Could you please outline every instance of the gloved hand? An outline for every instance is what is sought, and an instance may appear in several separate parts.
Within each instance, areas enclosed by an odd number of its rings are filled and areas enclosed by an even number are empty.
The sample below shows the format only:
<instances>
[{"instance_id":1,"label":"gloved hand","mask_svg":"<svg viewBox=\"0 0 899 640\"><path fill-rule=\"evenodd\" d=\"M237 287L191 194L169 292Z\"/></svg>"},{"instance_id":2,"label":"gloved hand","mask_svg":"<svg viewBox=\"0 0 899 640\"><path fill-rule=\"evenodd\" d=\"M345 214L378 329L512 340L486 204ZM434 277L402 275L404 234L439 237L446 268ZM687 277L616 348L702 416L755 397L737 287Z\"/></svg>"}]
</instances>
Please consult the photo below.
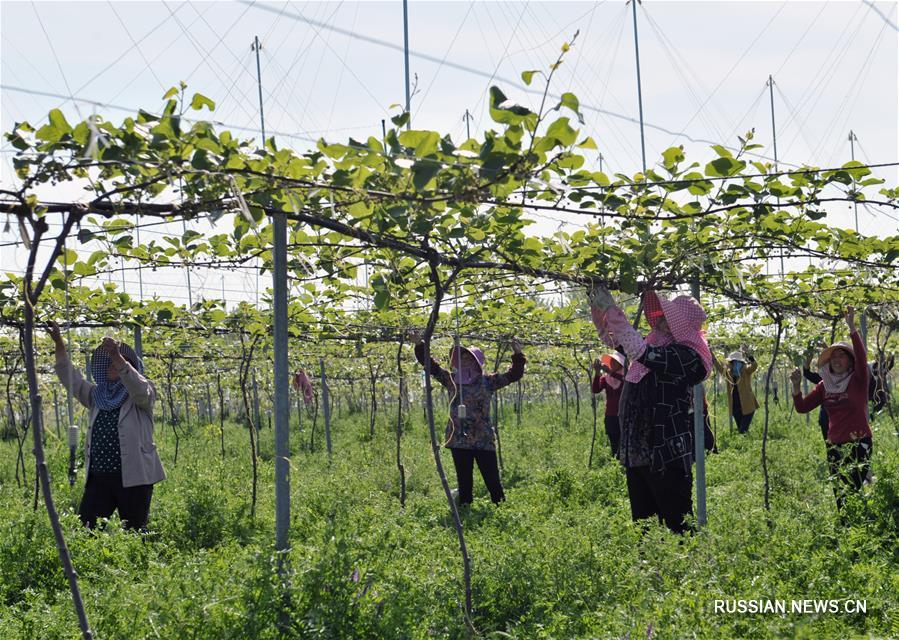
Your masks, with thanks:
<instances>
[{"instance_id":1,"label":"gloved hand","mask_svg":"<svg viewBox=\"0 0 899 640\"><path fill-rule=\"evenodd\" d=\"M609 291L604 285L598 285L592 289L588 294L591 306L603 312L616 305L616 303Z\"/></svg>"}]
</instances>

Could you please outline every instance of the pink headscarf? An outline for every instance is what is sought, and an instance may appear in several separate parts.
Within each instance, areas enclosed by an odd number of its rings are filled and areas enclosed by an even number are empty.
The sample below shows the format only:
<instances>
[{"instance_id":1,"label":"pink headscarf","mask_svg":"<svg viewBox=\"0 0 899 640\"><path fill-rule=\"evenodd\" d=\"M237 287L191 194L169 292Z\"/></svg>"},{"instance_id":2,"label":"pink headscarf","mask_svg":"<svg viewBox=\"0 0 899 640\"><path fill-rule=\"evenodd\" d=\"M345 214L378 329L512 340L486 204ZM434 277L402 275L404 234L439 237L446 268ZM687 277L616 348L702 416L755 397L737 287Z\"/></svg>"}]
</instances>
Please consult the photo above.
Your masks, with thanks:
<instances>
[{"instance_id":1,"label":"pink headscarf","mask_svg":"<svg viewBox=\"0 0 899 640\"><path fill-rule=\"evenodd\" d=\"M453 378L462 384L470 384L480 376L483 375L483 370L485 363L485 357L481 349L474 347L460 347L458 348L454 346L450 352L450 361L453 372ZM461 370L459 372L460 364L461 354L466 352L473 357L477 367L466 366L463 360Z\"/></svg>"},{"instance_id":2,"label":"pink headscarf","mask_svg":"<svg viewBox=\"0 0 899 640\"><path fill-rule=\"evenodd\" d=\"M593 316L603 340L614 345L616 340L624 346L628 354L632 356L632 363L624 380L634 383L639 382L650 370L638 362L631 352L634 347L630 343L636 338L649 346L658 347L676 343L689 347L695 351L703 362L707 377L712 369L712 356L706 340L702 325L707 316L698 301L691 297L682 295L670 300L661 298L653 291L649 289L644 296L644 311L648 322L652 330L644 339L640 339L638 334L630 325L619 307L612 307L605 314L593 308ZM667 321L671 336L656 331L658 320L664 317Z\"/></svg>"}]
</instances>

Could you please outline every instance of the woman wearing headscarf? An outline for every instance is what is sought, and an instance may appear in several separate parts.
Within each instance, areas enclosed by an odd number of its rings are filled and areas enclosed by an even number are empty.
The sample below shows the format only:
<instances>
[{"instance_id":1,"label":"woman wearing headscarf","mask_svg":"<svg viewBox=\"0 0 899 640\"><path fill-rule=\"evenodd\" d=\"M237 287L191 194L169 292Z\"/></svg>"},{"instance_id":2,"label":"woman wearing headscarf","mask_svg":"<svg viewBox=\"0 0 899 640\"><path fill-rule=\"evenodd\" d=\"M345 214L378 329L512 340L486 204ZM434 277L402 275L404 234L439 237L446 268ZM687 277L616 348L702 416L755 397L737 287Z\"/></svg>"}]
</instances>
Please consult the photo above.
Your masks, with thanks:
<instances>
[{"instance_id":1,"label":"woman wearing headscarf","mask_svg":"<svg viewBox=\"0 0 899 640\"><path fill-rule=\"evenodd\" d=\"M820 383L822 379L818 373L812 370L812 357L810 354L804 362L802 372L804 378L813 385ZM827 435L829 427L829 420L825 406L822 404L819 409L818 418L819 427L821 431L822 437L825 442L827 441ZM823 350L827 345L821 339L818 346Z\"/></svg>"},{"instance_id":2,"label":"woman wearing headscarf","mask_svg":"<svg viewBox=\"0 0 899 640\"><path fill-rule=\"evenodd\" d=\"M707 314L694 298L682 295L668 301L650 290L643 295L643 306L651 331L645 338L632 327L607 290L601 286L591 296L591 315L601 338L610 345L621 344L631 363L626 375L619 406L621 437L619 459L625 468L632 518L636 521L655 516L673 532L682 533L690 529L684 520L692 511L692 466L694 459L694 413L693 396L694 386L702 382L712 369L712 358L702 326Z\"/></svg>"},{"instance_id":3,"label":"woman wearing headscarf","mask_svg":"<svg viewBox=\"0 0 899 640\"><path fill-rule=\"evenodd\" d=\"M807 413L820 405L827 409L828 427L826 442L828 460L838 509L841 509L848 491L859 491L868 475L873 446L872 435L868 419L868 401L869 373L865 346L855 324L854 308L850 306L846 309L845 318L850 334L851 343L843 341L834 343L823 351L818 359L818 370L821 380L809 394L803 397L800 387L802 373L797 367L791 374L791 379L794 405L798 413Z\"/></svg>"},{"instance_id":4,"label":"woman wearing headscarf","mask_svg":"<svg viewBox=\"0 0 899 640\"><path fill-rule=\"evenodd\" d=\"M617 458L620 444L619 404L624 378L625 356L616 350L593 362L595 373L592 381L591 390L594 395L606 391L606 398L604 418L604 424L611 448L613 457Z\"/></svg>"},{"instance_id":5,"label":"woman wearing headscarf","mask_svg":"<svg viewBox=\"0 0 899 640\"><path fill-rule=\"evenodd\" d=\"M718 372L724 377L727 384L729 412L733 417L739 433L747 433L755 412L759 405L752 388L752 377L759 366L749 351L748 346L743 344L740 351L735 351L729 354L726 359L726 365L722 366L716 357L712 362Z\"/></svg>"},{"instance_id":6,"label":"woman wearing headscarf","mask_svg":"<svg viewBox=\"0 0 899 640\"><path fill-rule=\"evenodd\" d=\"M458 482L458 502L463 505L473 503L473 466L476 461L493 503L497 504L505 499L499 472L495 441L495 432L490 415L490 406L493 395L497 390L521 379L526 361L519 342L513 339L511 345L513 351L512 366L503 374L484 374L485 356L478 347L453 347L450 352L451 371L444 370L432 357L430 364L431 375L450 393L450 416L446 427L444 447L450 448ZM412 332L409 337L415 348L415 354L419 363L424 365L424 344L419 332ZM464 404L464 412L459 406Z\"/></svg>"},{"instance_id":7,"label":"woman wearing headscarf","mask_svg":"<svg viewBox=\"0 0 899 640\"><path fill-rule=\"evenodd\" d=\"M79 517L88 528L95 528L98 518L108 518L117 510L126 529L144 530L147 524L154 485L166 478L153 438L153 407L156 397L155 387L143 374L143 364L131 347L107 336L93 352L90 365L94 383L87 382L71 362L57 324L51 322L49 332L55 344L56 358L55 370L61 382L79 402L89 409L90 423L85 442L86 485L79 509Z\"/></svg>"}]
</instances>

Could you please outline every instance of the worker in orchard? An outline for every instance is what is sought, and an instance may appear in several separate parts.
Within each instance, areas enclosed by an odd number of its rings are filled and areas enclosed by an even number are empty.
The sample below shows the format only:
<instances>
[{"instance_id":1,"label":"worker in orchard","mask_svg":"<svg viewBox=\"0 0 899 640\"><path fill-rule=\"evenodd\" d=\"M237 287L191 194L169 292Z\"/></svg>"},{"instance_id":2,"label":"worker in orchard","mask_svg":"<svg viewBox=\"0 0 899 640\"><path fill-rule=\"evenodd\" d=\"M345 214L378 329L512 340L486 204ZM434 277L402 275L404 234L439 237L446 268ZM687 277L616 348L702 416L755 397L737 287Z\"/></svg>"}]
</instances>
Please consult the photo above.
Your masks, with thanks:
<instances>
[{"instance_id":1,"label":"worker in orchard","mask_svg":"<svg viewBox=\"0 0 899 640\"><path fill-rule=\"evenodd\" d=\"M432 357L430 364L430 373L450 394L450 415L446 426L444 446L451 452L457 479L457 501L461 506L473 503L473 465L477 464L492 501L497 504L506 499L500 477L496 449L496 438L490 410L493 396L496 391L521 379L523 375L526 361L519 342L513 338L511 345L513 351L511 367L504 373L488 374L484 371L485 359L483 352L476 347L466 347L454 346L449 353L450 370L446 370ZM421 333L414 331L409 334L409 339L415 346L415 354L419 363L424 365L424 345Z\"/></svg>"},{"instance_id":2,"label":"worker in orchard","mask_svg":"<svg viewBox=\"0 0 899 640\"><path fill-rule=\"evenodd\" d=\"M143 363L130 346L106 336L93 352L90 365L94 383L87 382L71 362L57 324L50 322L49 333L55 345L56 372L61 382L77 400L89 410L90 424L85 441L86 483L78 514L86 527L94 528L99 518L107 518L117 511L126 529L146 530L154 485L166 477L154 440L153 408L156 398L156 387L143 374Z\"/></svg>"}]
</instances>

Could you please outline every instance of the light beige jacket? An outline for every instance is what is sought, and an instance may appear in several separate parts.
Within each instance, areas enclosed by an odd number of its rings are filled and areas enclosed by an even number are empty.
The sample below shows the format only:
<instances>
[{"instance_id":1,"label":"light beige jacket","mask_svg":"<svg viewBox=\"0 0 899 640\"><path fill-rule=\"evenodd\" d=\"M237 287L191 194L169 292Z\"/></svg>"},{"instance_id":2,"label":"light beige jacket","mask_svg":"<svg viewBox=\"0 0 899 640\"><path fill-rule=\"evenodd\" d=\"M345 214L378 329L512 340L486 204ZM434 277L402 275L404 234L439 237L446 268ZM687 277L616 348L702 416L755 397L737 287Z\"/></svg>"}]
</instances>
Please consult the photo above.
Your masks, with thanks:
<instances>
[{"instance_id":1,"label":"light beige jacket","mask_svg":"<svg viewBox=\"0 0 899 640\"><path fill-rule=\"evenodd\" d=\"M156 397L155 386L127 362L120 373L121 379L129 394L120 409L118 426L123 486L128 487L158 483L166 478L153 438L154 429L152 413ZM85 467L89 474L90 464L92 427L100 410L94 404L91 392L95 385L86 381L79 370L72 365L67 356L56 361L56 372L60 380L80 403L89 409L89 423L85 443Z\"/></svg>"}]
</instances>

